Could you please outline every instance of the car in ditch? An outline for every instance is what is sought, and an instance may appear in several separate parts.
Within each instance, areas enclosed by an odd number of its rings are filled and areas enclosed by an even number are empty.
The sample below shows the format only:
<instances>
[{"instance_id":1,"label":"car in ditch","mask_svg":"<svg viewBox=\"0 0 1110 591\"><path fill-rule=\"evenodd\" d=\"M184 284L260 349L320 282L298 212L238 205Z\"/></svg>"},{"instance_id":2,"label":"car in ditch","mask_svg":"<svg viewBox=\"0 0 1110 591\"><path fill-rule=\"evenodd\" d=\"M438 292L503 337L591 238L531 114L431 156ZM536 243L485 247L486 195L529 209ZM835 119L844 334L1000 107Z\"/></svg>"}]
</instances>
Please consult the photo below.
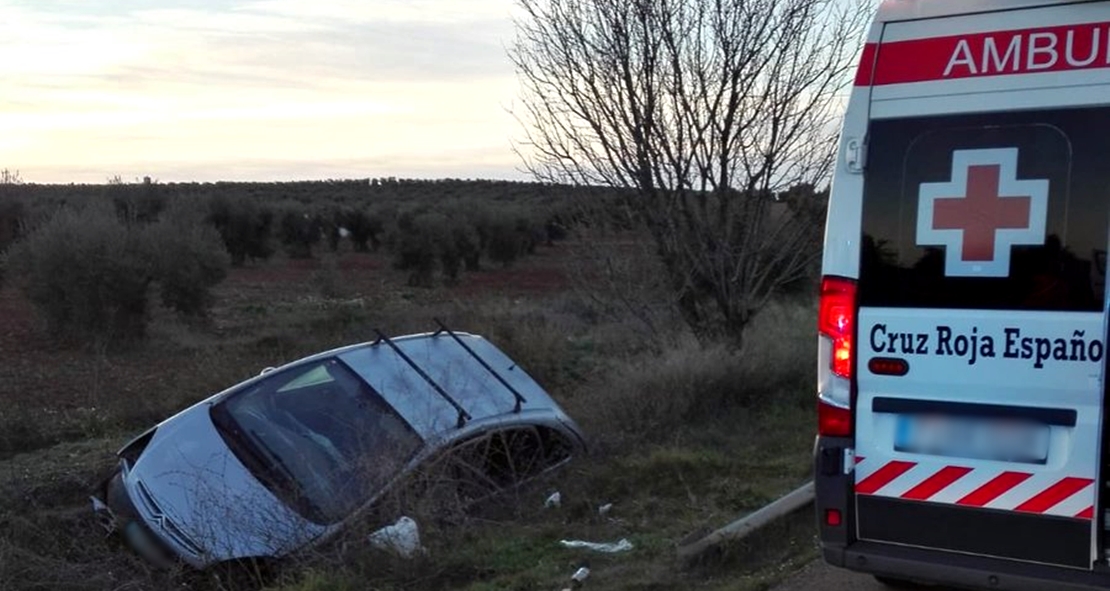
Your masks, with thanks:
<instances>
[{"instance_id":1,"label":"car in ditch","mask_svg":"<svg viewBox=\"0 0 1110 591\"><path fill-rule=\"evenodd\" d=\"M324 352L275 368L199 402L154 426L119 449L116 469L96 489L90 501L101 524L154 565L184 564L200 569L218 565L280 558L323 544L362 523L397 490L423 478L423 494L428 494L428 474L447 474L454 500L478 501L552 471L586 450L581 430L540 385L488 340L473 334L454 332L441 324L437 332L390 338L379 332L376 340Z\"/></svg>"}]
</instances>

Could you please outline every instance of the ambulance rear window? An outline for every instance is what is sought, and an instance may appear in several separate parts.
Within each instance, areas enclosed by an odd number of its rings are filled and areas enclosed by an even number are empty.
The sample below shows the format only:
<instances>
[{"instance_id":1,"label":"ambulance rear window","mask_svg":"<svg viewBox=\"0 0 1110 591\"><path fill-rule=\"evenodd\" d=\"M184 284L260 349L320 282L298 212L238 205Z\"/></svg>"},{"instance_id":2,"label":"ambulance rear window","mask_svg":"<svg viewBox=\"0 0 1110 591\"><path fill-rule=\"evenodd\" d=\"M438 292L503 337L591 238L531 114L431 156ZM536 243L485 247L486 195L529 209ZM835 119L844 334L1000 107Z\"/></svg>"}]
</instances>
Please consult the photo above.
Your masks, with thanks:
<instances>
[{"instance_id":1,"label":"ambulance rear window","mask_svg":"<svg viewBox=\"0 0 1110 591\"><path fill-rule=\"evenodd\" d=\"M1098 108L952 116L874 121L870 128L864 196L859 298L862 306L1091 311L1102 310L1110 188L1110 109Z\"/></svg>"}]
</instances>

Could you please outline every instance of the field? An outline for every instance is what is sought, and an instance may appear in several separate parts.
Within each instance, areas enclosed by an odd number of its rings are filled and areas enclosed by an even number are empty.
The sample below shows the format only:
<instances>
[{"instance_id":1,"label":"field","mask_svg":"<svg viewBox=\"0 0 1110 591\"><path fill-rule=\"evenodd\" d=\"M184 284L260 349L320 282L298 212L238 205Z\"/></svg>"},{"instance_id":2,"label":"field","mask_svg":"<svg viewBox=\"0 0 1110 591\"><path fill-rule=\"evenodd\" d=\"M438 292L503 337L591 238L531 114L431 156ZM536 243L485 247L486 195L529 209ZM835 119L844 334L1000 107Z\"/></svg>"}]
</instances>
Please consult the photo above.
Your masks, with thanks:
<instances>
[{"instance_id":1,"label":"field","mask_svg":"<svg viewBox=\"0 0 1110 591\"><path fill-rule=\"evenodd\" d=\"M809 513L775 526L745 545L728 547L693 566L676 562L675 545L692 533L719 526L768 502L808 479L813 429L812 402L815 319L809 298L782 298L758 315L741 351L696 342L666 308L666 296L642 278L653 276L643 240L632 231L598 233L574 226L556 240L537 240L527 255L448 278L441 261L432 280L413 280L414 269L398 264L397 245L361 251L344 238L333 252L324 242L310 244L309 254L279 251L265 260L245 260L214 287L212 305L204 317L181 318L159 304L148 309L149 324L142 339L120 344L53 336L21 290L7 280L0 289L0 589L219 589L225 584L212 578L154 571L99 532L86 501L93 484L113 465L113 452L132 436L166 416L261 370L323 349L371 339L375 327L391 335L429 330L438 316L454 328L485 335L528 370L585 429L592 451L565 469L497 503L497 508L459 517L453 524L421 523L428 557L406 562L363 547L302 557L278 573L269 588L289 591L367 589L561 589L584 560L590 563L589 589L765 589L783 573L815 556ZM564 212L558 197L537 198L527 187L507 199L465 195L419 205L434 215L443 203L488 201L493 210ZM624 537L634 544L632 552L607 556L560 548L559 539L614 541ZM64 188L25 188L23 204L67 194ZM563 507L544 510L543 499L560 490ZM315 208L313 195L281 198ZM609 516L598 516L598 506L613 503ZM86 189L94 200L106 189ZM391 203L405 208L403 194ZM276 189L259 186L260 196Z\"/></svg>"}]
</instances>

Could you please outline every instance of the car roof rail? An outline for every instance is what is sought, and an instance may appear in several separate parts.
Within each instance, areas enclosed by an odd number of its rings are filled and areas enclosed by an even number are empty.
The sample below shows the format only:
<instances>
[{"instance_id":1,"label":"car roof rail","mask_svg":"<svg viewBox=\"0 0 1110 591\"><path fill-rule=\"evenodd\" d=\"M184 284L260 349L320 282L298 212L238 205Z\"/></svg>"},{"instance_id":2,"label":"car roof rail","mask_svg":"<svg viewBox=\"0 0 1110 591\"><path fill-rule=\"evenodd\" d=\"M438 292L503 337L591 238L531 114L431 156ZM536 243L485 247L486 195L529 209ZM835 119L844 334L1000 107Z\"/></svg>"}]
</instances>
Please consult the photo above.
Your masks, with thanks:
<instances>
[{"instance_id":1,"label":"car roof rail","mask_svg":"<svg viewBox=\"0 0 1110 591\"><path fill-rule=\"evenodd\" d=\"M471 356L513 394L515 400L514 413L519 413L522 409L522 405L527 402L523 395L479 355L472 349L454 332L442 321L438 318L434 318L434 320L440 328L432 336L438 336L442 333L446 333L451 337Z\"/></svg>"},{"instance_id":2,"label":"car roof rail","mask_svg":"<svg viewBox=\"0 0 1110 591\"><path fill-rule=\"evenodd\" d=\"M402 350L378 328L374 330L379 339L372 344L377 345L382 342L386 343L397 355L411 367L445 400L452 405L458 413L458 427L461 428L472 418L467 411Z\"/></svg>"}]
</instances>

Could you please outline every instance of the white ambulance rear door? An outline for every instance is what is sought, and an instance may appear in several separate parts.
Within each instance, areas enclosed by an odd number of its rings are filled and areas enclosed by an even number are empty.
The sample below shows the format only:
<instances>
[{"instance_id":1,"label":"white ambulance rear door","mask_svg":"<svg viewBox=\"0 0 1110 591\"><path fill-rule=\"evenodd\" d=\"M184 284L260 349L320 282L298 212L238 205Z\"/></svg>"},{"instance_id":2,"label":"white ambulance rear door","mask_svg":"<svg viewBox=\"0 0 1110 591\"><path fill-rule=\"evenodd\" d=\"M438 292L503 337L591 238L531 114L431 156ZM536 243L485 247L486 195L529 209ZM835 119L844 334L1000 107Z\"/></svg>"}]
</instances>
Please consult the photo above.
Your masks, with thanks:
<instances>
[{"instance_id":1,"label":"white ambulance rear door","mask_svg":"<svg viewBox=\"0 0 1110 591\"><path fill-rule=\"evenodd\" d=\"M875 51L862 212L855 408L857 533L861 539L1089 569L1097 551L1095 523L1102 403L1105 257L1110 198L1110 1L1045 6L886 23Z\"/></svg>"}]
</instances>

